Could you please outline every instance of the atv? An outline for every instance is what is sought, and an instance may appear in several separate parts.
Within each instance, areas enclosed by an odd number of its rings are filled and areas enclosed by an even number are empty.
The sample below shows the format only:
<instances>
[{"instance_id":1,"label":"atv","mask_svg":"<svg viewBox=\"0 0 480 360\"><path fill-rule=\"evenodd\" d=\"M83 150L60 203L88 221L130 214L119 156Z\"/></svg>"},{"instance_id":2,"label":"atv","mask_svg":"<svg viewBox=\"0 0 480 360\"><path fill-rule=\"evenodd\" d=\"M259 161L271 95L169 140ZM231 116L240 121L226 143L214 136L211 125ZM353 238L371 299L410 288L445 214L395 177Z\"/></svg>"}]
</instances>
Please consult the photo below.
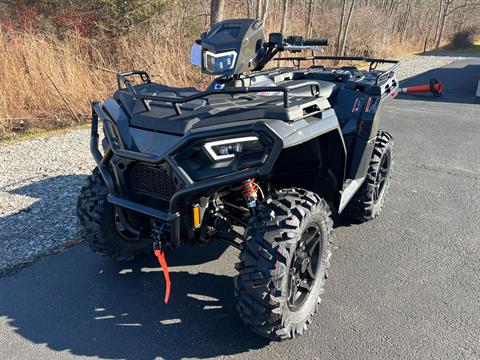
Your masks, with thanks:
<instances>
[{"instance_id":1,"label":"atv","mask_svg":"<svg viewBox=\"0 0 480 360\"><path fill-rule=\"evenodd\" d=\"M220 239L241 250L234 280L234 296L241 319L257 334L275 340L284 340L303 333L317 311L331 259L332 213L360 222L376 218L382 210L390 180L393 137L379 128L381 112L386 100L394 98L398 85L394 70L399 62L394 60L316 55L328 41L273 33L264 39L262 20L241 19L218 22L197 41L197 58L203 72L215 78L207 89L177 88L155 83L146 71L131 71L117 74L118 90L105 102L92 102L91 151L97 165L80 192L77 208L80 235L97 253L118 260L131 260L154 249L162 267L167 284L167 302L171 286L164 250L187 244L197 245ZM369 63L368 71L352 66L319 65L320 60L325 64L352 61ZM99 120L105 136L99 145ZM290 66L265 67L277 61ZM389 64L389 69L377 70L378 64Z\"/></svg>"}]
</instances>

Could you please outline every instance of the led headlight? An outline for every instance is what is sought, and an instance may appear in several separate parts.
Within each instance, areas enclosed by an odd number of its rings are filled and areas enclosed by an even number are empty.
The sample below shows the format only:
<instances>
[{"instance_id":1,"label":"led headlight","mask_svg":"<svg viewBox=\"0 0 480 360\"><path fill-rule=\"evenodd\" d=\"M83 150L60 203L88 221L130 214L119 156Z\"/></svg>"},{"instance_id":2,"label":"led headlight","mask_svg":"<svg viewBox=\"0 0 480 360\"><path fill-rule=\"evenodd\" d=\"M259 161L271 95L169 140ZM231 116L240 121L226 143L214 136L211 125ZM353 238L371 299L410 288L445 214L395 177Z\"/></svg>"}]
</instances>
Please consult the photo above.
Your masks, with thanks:
<instances>
[{"instance_id":1,"label":"led headlight","mask_svg":"<svg viewBox=\"0 0 480 360\"><path fill-rule=\"evenodd\" d=\"M209 142L204 144L203 146L208 155L214 160L216 161L229 159L235 157L236 154L243 154L254 153L263 151L263 144L259 140L258 136L246 136L248 137L234 138L221 140Z\"/></svg>"},{"instance_id":2,"label":"led headlight","mask_svg":"<svg viewBox=\"0 0 480 360\"><path fill-rule=\"evenodd\" d=\"M204 51L204 69L209 72L213 74L221 74L228 70L230 70L234 68L237 55L237 51L231 51L219 53L213 53L209 51Z\"/></svg>"}]
</instances>

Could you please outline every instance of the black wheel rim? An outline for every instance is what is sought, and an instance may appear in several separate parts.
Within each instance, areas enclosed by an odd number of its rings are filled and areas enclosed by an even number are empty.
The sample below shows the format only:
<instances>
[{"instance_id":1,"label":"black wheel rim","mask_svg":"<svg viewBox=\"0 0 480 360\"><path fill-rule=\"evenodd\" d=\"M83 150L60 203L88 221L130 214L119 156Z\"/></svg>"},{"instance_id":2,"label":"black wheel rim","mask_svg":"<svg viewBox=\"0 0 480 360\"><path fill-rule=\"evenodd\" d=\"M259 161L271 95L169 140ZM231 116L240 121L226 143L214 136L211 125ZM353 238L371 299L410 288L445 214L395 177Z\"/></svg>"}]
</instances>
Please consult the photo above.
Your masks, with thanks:
<instances>
[{"instance_id":1,"label":"black wheel rim","mask_svg":"<svg viewBox=\"0 0 480 360\"><path fill-rule=\"evenodd\" d=\"M310 294L318 275L320 265L320 261L322 253L322 237L320 228L317 224L313 224L304 230L292 259L289 276L288 306L292 311L296 311L303 305Z\"/></svg>"},{"instance_id":2,"label":"black wheel rim","mask_svg":"<svg viewBox=\"0 0 480 360\"><path fill-rule=\"evenodd\" d=\"M373 193L373 199L375 203L379 203L382 199L384 195L389 176L391 158L390 151L386 151L382 157L380 163L379 169L376 176L375 187Z\"/></svg>"}]
</instances>

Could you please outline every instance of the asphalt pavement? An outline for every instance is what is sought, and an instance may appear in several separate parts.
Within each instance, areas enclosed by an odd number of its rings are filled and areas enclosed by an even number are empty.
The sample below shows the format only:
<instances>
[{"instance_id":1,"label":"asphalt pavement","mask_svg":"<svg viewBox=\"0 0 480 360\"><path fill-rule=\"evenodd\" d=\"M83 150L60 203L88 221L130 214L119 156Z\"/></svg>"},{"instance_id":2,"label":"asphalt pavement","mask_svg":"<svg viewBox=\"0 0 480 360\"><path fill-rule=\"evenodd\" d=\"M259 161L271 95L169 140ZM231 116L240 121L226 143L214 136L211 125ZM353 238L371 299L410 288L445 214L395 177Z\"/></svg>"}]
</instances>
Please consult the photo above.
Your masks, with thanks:
<instances>
[{"instance_id":1,"label":"asphalt pavement","mask_svg":"<svg viewBox=\"0 0 480 360\"><path fill-rule=\"evenodd\" d=\"M437 99L427 96L405 96L391 102L385 109L382 127L395 135L395 158L393 178L385 209L380 218L364 224L350 225L336 221L336 239L331 271L319 313L307 333L301 337L287 342L271 343L259 338L243 327L234 307L232 278L238 251L220 244L181 249L168 256L172 274L172 295L168 306L163 303L163 278L153 257L132 263L117 263L95 256L83 243L58 254L46 257L14 274L0 278L0 359L64 359L93 357L136 360L201 358L278 359L480 359L480 102L474 98L476 88L468 85L480 68L480 61L466 60L438 70L433 74L446 85L445 96ZM430 72L408 80L404 84L421 84L433 76Z\"/></svg>"}]
</instances>

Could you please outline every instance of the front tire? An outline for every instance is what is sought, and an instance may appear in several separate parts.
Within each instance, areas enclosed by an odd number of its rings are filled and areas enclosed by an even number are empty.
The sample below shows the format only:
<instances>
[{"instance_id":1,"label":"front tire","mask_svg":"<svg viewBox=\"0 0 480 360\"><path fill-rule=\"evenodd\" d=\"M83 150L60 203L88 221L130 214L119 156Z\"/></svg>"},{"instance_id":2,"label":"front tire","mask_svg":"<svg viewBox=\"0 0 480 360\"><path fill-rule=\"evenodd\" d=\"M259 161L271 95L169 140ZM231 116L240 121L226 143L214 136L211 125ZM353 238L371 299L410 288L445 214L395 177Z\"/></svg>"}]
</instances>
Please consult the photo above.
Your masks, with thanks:
<instances>
[{"instance_id":1,"label":"front tire","mask_svg":"<svg viewBox=\"0 0 480 360\"><path fill-rule=\"evenodd\" d=\"M102 177L96 168L91 175L87 177L85 184L81 189L77 204L77 210L78 226L80 238L86 242L95 252L103 256L109 257L117 261L122 261L131 260L142 255L147 251L151 249L151 242L147 239L130 239L119 231L115 221L116 217L114 206L107 202L108 191Z\"/></svg>"},{"instance_id":2,"label":"front tire","mask_svg":"<svg viewBox=\"0 0 480 360\"><path fill-rule=\"evenodd\" d=\"M240 255L240 261L236 266L239 273L235 278L235 296L238 310L243 321L255 332L265 337L275 340L286 340L304 332L317 310L330 263L330 245L332 226L331 213L326 202L316 194L309 191L298 189L289 189L276 192L264 205L263 213L271 214L271 221L252 221L245 233L246 244Z\"/></svg>"}]
</instances>

